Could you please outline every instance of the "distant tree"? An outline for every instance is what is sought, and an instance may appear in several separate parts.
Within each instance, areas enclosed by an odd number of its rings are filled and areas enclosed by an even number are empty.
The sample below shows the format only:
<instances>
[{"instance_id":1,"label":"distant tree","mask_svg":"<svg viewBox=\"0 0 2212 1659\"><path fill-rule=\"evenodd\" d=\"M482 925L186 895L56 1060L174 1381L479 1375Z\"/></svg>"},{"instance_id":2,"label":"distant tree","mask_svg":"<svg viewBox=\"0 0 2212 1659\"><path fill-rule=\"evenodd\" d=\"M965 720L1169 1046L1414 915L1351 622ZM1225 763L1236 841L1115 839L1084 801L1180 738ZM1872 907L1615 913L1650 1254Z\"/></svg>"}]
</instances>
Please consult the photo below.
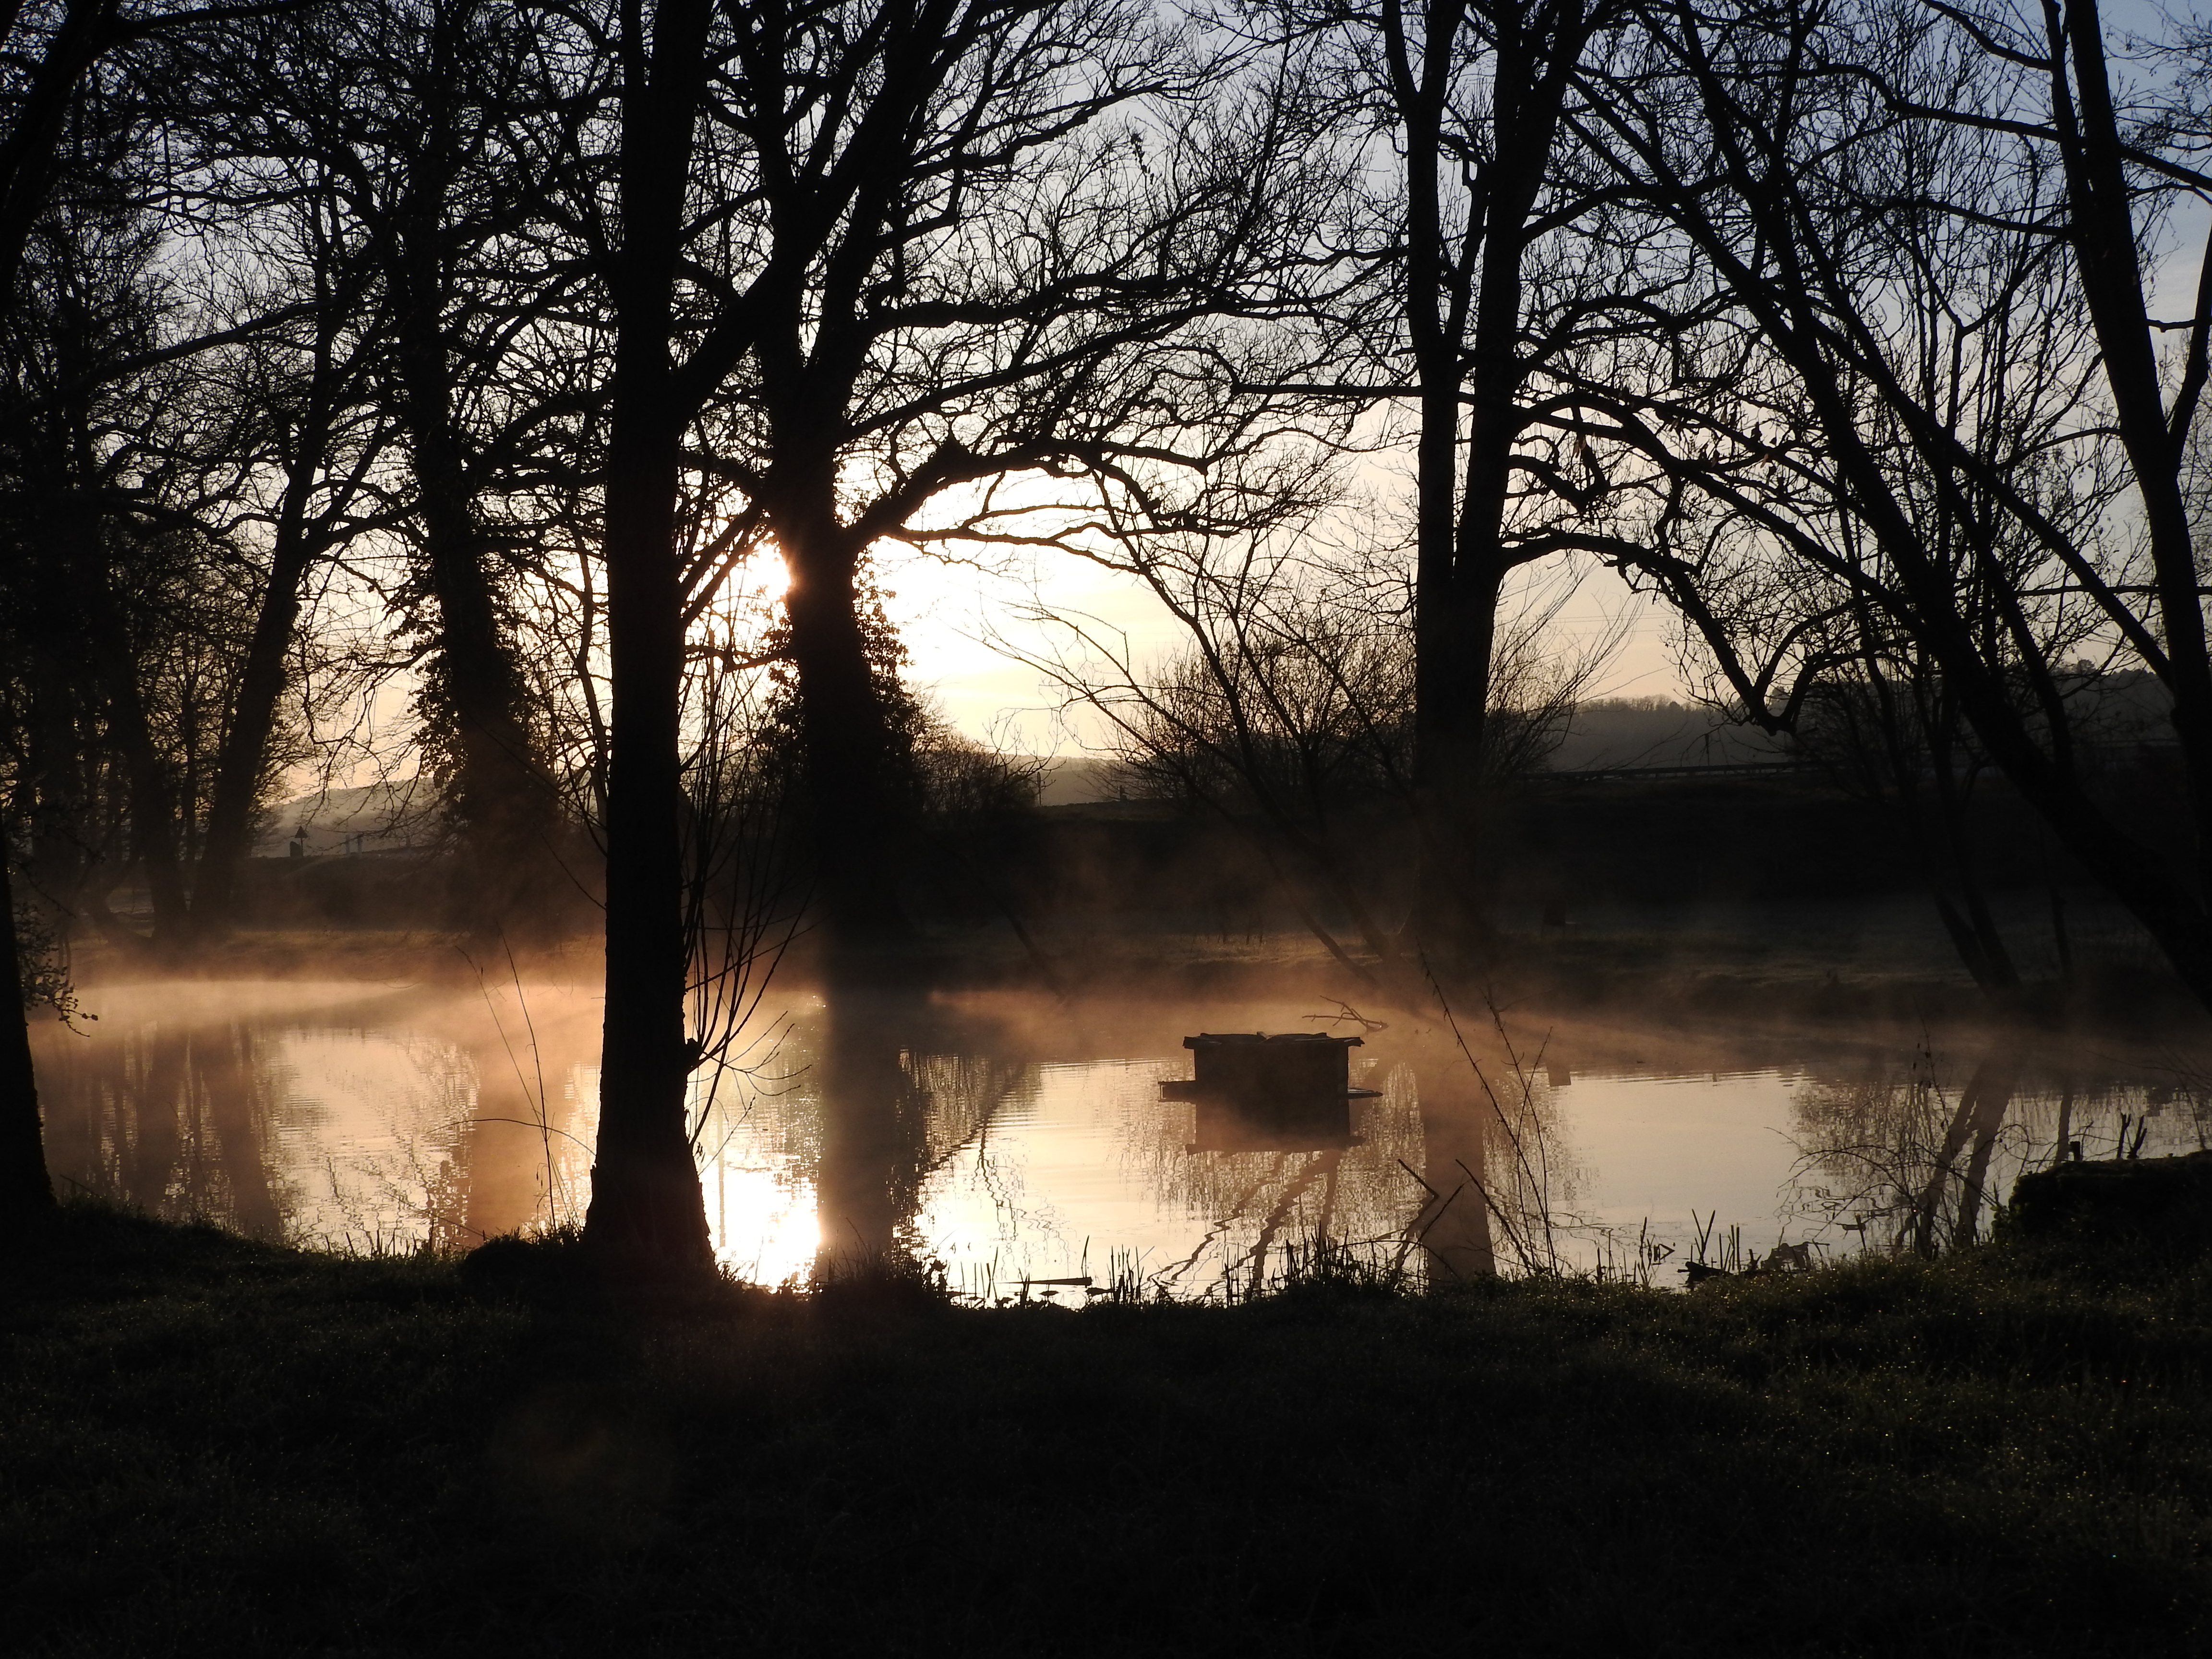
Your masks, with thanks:
<instances>
[{"instance_id":1,"label":"distant tree","mask_svg":"<svg viewBox=\"0 0 2212 1659\"><path fill-rule=\"evenodd\" d=\"M270 303L292 299L303 314L283 326L267 329L209 376L256 413L251 429L266 456L245 532L265 549L250 633L239 656L235 691L216 757L191 888L191 933L200 945L220 939L235 922L240 872L251 852L258 816L284 758L283 702L296 684L311 579L327 560L392 521L389 507L374 489L396 435L390 417L371 400L371 371L382 343L374 314L364 301L374 269L334 199L337 181L310 161L287 177L276 215L263 216L259 270L269 278L282 270L285 285L264 297ZM286 234L268 235L273 216Z\"/></svg>"},{"instance_id":2,"label":"distant tree","mask_svg":"<svg viewBox=\"0 0 2212 1659\"><path fill-rule=\"evenodd\" d=\"M1420 901L1377 848L1390 830L1411 842L1422 803L1415 782L1419 737L1415 585L1401 568L1333 563L1304 546L1295 555L1200 539L1181 546L1149 539L1133 549L1132 568L1182 627L1189 642L1154 664L1135 660L1120 636L1075 616L1045 611L1036 619L1060 631L1071 649L1029 658L1078 706L1104 720L1127 785L1140 797L1170 799L1218 817L1249 842L1308 928L1338 961L1397 994L1421 998L1417 957L1424 935L1405 912ZM1563 734L1576 702L1612 653L1607 639L1565 652L1553 629L1573 585L1559 583L1508 597L1495 628L1477 787L1492 802L1537 769Z\"/></svg>"},{"instance_id":3,"label":"distant tree","mask_svg":"<svg viewBox=\"0 0 2212 1659\"><path fill-rule=\"evenodd\" d=\"M909 12L855 5L750 15L736 33L708 143L714 180L741 194L712 266L750 335L702 399L697 465L737 484L793 574L786 599L831 927L854 938L897 925L896 842L880 835L894 737L869 672L854 573L874 541L957 539L969 491L1007 477L1110 474L1134 451L1182 444L1200 400L1217 394L1195 353L1175 373L1160 348L1255 287L1279 249L1285 192L1255 188L1273 141L1206 106L1205 58L1152 13L1112 0L1033 0L1009 9L939 3ZM726 326L702 337L720 351L738 344Z\"/></svg>"},{"instance_id":4,"label":"distant tree","mask_svg":"<svg viewBox=\"0 0 2212 1659\"><path fill-rule=\"evenodd\" d=\"M0 424L14 484L8 507L32 552L18 563L9 601L22 645L17 787L38 891L65 916L88 915L120 943L132 938L106 908L106 891L135 863L152 892L155 942L167 950L221 934L230 921L237 871L284 754L280 704L308 653L297 630L307 570L374 521L363 501L386 428L364 404L360 258L331 237L330 181L295 174L255 191L210 162L191 123L217 101L199 68L256 15L246 9L190 15L208 27L126 36L131 47L82 87L48 169L54 204L35 227L8 343L10 401Z\"/></svg>"},{"instance_id":5,"label":"distant tree","mask_svg":"<svg viewBox=\"0 0 2212 1659\"><path fill-rule=\"evenodd\" d=\"M538 74L542 33L529 15L465 0L431 0L349 40L337 67L356 77L381 52L404 64L371 142L388 167L380 229L393 344L386 389L406 428L422 582L438 612L422 699L433 762L462 834L459 915L477 928L538 932L564 913L575 887L562 806L506 615L500 543L528 529L497 521L515 472L565 435L568 422L531 395L514 348L549 295L579 279L580 251L530 234L550 187L580 188L559 115L547 104L579 89Z\"/></svg>"},{"instance_id":6,"label":"distant tree","mask_svg":"<svg viewBox=\"0 0 2212 1659\"><path fill-rule=\"evenodd\" d=\"M89 100L72 128L60 199L36 227L17 303L0 340L9 406L0 420L0 520L17 554L2 583L18 672L7 701L19 809L27 810L40 868L66 909L82 905L123 942L104 897L128 865L143 873L154 910L153 943L181 945L189 930L189 865L232 708L246 603L234 576L247 562L237 538L245 486L260 458L247 429L186 362L198 320L180 282L160 268L160 226L137 196L132 137L107 102Z\"/></svg>"}]
</instances>

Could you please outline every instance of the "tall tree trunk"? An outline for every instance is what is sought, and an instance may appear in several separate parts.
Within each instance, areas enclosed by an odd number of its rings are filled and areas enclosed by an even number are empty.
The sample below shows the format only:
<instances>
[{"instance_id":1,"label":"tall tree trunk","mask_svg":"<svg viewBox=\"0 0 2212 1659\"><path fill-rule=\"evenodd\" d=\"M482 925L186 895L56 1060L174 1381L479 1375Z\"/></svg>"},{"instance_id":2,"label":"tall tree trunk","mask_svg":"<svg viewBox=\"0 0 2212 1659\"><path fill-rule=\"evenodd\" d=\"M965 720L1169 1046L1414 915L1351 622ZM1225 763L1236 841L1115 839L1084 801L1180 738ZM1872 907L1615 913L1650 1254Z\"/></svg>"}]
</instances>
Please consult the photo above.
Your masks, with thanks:
<instances>
[{"instance_id":1,"label":"tall tree trunk","mask_svg":"<svg viewBox=\"0 0 2212 1659\"><path fill-rule=\"evenodd\" d=\"M48 198L54 149L78 81L109 43L116 0L73 0L40 61L0 146L0 307L10 307L28 234ZM15 916L12 840L4 818L0 818L0 1230L54 1208L54 1195L46 1161L34 1066L30 1048ZM21 8L9 4L0 40L11 32Z\"/></svg>"},{"instance_id":2,"label":"tall tree trunk","mask_svg":"<svg viewBox=\"0 0 2212 1659\"><path fill-rule=\"evenodd\" d=\"M0 823L0 1230L20 1224L35 1214L53 1209L55 1200L45 1155L40 1106L30 1044L15 926L12 874L12 848L4 823Z\"/></svg>"},{"instance_id":3,"label":"tall tree trunk","mask_svg":"<svg viewBox=\"0 0 2212 1659\"><path fill-rule=\"evenodd\" d=\"M124 769L129 799L131 855L143 868L153 907L155 945L173 945L182 939L189 924L185 890L177 853L177 811L168 769L153 737L125 620L97 543L80 551L81 600L93 657L106 701L111 732Z\"/></svg>"},{"instance_id":4,"label":"tall tree trunk","mask_svg":"<svg viewBox=\"0 0 2212 1659\"><path fill-rule=\"evenodd\" d=\"M857 548L836 520L825 489L805 509L781 516L777 522L791 576L785 599L800 690L809 795L817 871L833 948L900 937L907 928L896 880L908 832L892 790L890 742L856 603Z\"/></svg>"},{"instance_id":5,"label":"tall tree trunk","mask_svg":"<svg viewBox=\"0 0 2212 1659\"><path fill-rule=\"evenodd\" d=\"M2045 0L2054 60L2053 112L2066 167L2069 227L2082 285L2150 542L2173 726L2183 754L2196 835L2196 878L2199 901L2212 899L2212 651L2209 651L2195 540L2180 475L2185 444L2202 377L2166 410L2137 252L2131 191L2124 173L2096 0L2066 0L2062 24L2057 0ZM2067 97L2063 66L2070 44L2078 111Z\"/></svg>"},{"instance_id":6,"label":"tall tree trunk","mask_svg":"<svg viewBox=\"0 0 2212 1659\"><path fill-rule=\"evenodd\" d=\"M469 7L459 0L438 9L422 111L424 129L391 241L389 276L395 302L401 410L408 428L428 575L439 609L438 665L455 751L464 859L457 890L459 919L474 931L487 933L549 920L563 889L559 793L536 747L525 712L521 676L501 628L455 412L451 344L445 325L444 227L459 164L454 153L460 51Z\"/></svg>"},{"instance_id":7,"label":"tall tree trunk","mask_svg":"<svg viewBox=\"0 0 2212 1659\"><path fill-rule=\"evenodd\" d=\"M116 0L70 0L61 21L35 65L15 109L15 119L0 142L0 295L11 295L32 228L46 208L52 181L54 152L80 79L114 40ZM21 10L12 7L7 21L11 25Z\"/></svg>"},{"instance_id":8,"label":"tall tree trunk","mask_svg":"<svg viewBox=\"0 0 2212 1659\"><path fill-rule=\"evenodd\" d=\"M94 444L94 416L78 397L71 394L56 411L56 451L67 458L67 476L46 526L72 587L65 602L104 702L110 739L128 785L130 858L140 864L151 897L155 945L167 946L181 942L189 924L185 885L178 857L177 808L173 782L149 720L129 619L116 589L109 554L109 521L99 495L105 484ZM85 386L82 318L64 301L55 331L56 354L67 382Z\"/></svg>"},{"instance_id":9,"label":"tall tree trunk","mask_svg":"<svg viewBox=\"0 0 2212 1659\"><path fill-rule=\"evenodd\" d=\"M485 549L458 464L457 445L435 406L442 402L410 374L407 406L414 416L415 467L427 565L439 611L438 670L451 723L457 774L453 803L461 823L462 857L456 919L480 933L550 922L568 883L562 868L562 815L557 789L538 753L525 714L521 676L501 625L486 565ZM402 357L430 376L429 352L402 351Z\"/></svg>"},{"instance_id":10,"label":"tall tree trunk","mask_svg":"<svg viewBox=\"0 0 2212 1659\"><path fill-rule=\"evenodd\" d=\"M641 0L624 0L620 192L623 240L611 282L618 325L607 472L608 647L613 703L606 826L605 992L599 1133L585 1236L602 1253L676 1267L708 1263L712 1251L702 1194L687 1133L686 1083L691 1066L684 1031L687 951L681 903L679 712L684 641L676 538L682 415L676 410L671 360L673 289L710 0L662 0L647 47Z\"/></svg>"},{"instance_id":11,"label":"tall tree trunk","mask_svg":"<svg viewBox=\"0 0 2212 1659\"><path fill-rule=\"evenodd\" d=\"M1399 7L1387 6L1382 18L1393 92L1408 158L1406 211L1407 323L1417 380L1415 677L1413 783L1418 849L1416 915L1427 921L1415 929L1423 945L1452 948L1460 939L1466 850L1454 811L1461 797L1455 775L1464 750L1464 672L1459 662L1461 607L1455 603L1456 499L1460 470L1461 349L1468 319L1468 283L1453 266L1438 177L1458 31L1466 14L1465 0L1441 0L1423 13L1418 62Z\"/></svg>"},{"instance_id":12,"label":"tall tree trunk","mask_svg":"<svg viewBox=\"0 0 2212 1659\"><path fill-rule=\"evenodd\" d=\"M1451 951L1481 949L1491 932L1485 886L1485 743L1500 599L1513 560L1504 539L1513 453L1523 427L1522 331L1528 218L1547 174L1568 80L1589 32L1584 8L1572 0L1552 12L1504 4L1488 15L1494 30L1490 158L1475 176L1455 260L1438 185L1463 0L1431 9L1418 76L1407 58L1395 7L1385 13L1395 90L1408 155L1408 324L1418 377L1415 791L1419 824L1419 910L1431 939Z\"/></svg>"}]
</instances>

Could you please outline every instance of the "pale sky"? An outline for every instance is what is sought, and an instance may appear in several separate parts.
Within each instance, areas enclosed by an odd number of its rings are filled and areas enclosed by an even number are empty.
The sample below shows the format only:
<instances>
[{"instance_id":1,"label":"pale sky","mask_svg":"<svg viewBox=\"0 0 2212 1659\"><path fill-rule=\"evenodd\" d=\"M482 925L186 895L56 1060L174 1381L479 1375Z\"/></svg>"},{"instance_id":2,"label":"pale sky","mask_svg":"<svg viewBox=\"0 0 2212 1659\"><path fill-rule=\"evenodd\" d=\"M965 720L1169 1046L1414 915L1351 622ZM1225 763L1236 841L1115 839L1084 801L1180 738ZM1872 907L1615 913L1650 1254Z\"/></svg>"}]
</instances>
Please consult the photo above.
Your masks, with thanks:
<instances>
[{"instance_id":1,"label":"pale sky","mask_svg":"<svg viewBox=\"0 0 2212 1659\"><path fill-rule=\"evenodd\" d=\"M1081 754L1096 735L1054 719L1061 699L1036 671L1002 653L988 641L996 634L1020 650L1048 654L1058 631L1020 618L1038 597L1057 610L1084 613L1126 635L1139 661L1171 653L1184 641L1181 628L1143 586L1066 554L1042 552L1025 556L1006 574L992 574L919 555L886 550L879 558L880 581L894 595L886 606L909 652L908 675L916 690L933 696L950 722L967 735L1036 753ZM1555 624L1560 650L1570 653L1607 631L1613 617L1626 611L1631 619L1628 635L1593 695L1613 696L1683 696L1676 665L1671 618L1662 605L1632 593L1618 576L1591 563Z\"/></svg>"},{"instance_id":2,"label":"pale sky","mask_svg":"<svg viewBox=\"0 0 2212 1659\"><path fill-rule=\"evenodd\" d=\"M1182 644L1178 625L1140 585L1068 555L1042 550L1010 556L991 571L887 547L878 552L878 580L893 596L886 605L909 652L908 676L916 690L932 696L954 727L974 738L1034 754L1080 755L1098 738L1095 729L1060 718L1063 699L1037 672L993 647L994 635L1024 651L1050 654L1055 630L1021 620L1024 611L1040 602L1063 612L1079 612L1125 636L1139 665L1155 660ZM1585 561L1578 586L1555 624L1559 648L1571 654L1625 617L1626 636L1590 696L1682 696L1689 694L1677 661L1675 623L1662 605L1632 593L1620 576ZM2191 201L2173 216L2166 254L2153 272L2154 304L2170 313L2176 294L2184 312L2195 286L2209 219L2203 205ZM2106 0L2107 27L2157 30L2158 9L2140 0ZM378 725L392 730L404 724L404 695L389 690L378 699ZM2168 14L2186 19L2203 9L2182 5Z\"/></svg>"}]
</instances>

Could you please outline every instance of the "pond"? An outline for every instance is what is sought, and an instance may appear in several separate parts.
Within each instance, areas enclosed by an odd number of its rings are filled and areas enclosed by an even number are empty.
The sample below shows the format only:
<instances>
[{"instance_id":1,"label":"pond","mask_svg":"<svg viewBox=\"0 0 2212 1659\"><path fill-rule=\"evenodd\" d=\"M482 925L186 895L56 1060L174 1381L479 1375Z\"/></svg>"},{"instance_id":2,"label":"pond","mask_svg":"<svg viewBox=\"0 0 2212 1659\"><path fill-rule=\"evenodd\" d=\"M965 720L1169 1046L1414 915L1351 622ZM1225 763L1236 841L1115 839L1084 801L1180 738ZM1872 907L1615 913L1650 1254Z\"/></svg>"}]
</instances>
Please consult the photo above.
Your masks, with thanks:
<instances>
[{"instance_id":1,"label":"pond","mask_svg":"<svg viewBox=\"0 0 2212 1659\"><path fill-rule=\"evenodd\" d=\"M940 1263L952 1288L977 1301L1083 1295L1115 1281L1183 1298L1234 1297L1291 1270L1320 1238L1370 1263L1424 1274L1568 1268L1674 1284L1683 1260L1743 1262L1783 1242L1809 1242L1816 1259L1982 1231L2018 1172L2078 1143L2087 1158L2196 1150L2212 1125L2201 1073L2186 1056L2067 1044L1674 1028L1485 1015L1452 1025L1362 1015L1326 1000L1060 1000L1040 994L796 994L751 1038L743 1066L695 1077L698 1154L717 1253L732 1272L769 1285L896 1251ZM364 1251L465 1248L498 1233L582 1218L596 1111L599 1006L592 987L488 981L466 985L178 981L94 987L75 1030L44 1024L34 1034L52 1165L60 1183L177 1218L202 1216L255 1236ZM1191 1102L1164 1097L1161 1083L1192 1076L1186 1036L1262 1030L1352 1035L1348 1137L1256 1132L1225 1145L1200 1133Z\"/></svg>"}]
</instances>

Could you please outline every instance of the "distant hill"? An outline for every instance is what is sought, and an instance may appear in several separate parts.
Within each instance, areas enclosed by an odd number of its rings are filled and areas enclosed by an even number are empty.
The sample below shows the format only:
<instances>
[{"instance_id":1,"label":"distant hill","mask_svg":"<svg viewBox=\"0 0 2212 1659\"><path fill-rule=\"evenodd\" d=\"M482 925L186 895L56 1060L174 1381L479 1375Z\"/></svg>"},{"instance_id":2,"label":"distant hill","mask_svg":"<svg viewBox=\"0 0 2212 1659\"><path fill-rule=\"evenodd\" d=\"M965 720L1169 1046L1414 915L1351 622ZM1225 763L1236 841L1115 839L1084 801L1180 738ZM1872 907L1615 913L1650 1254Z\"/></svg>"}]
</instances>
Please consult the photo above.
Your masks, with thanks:
<instances>
[{"instance_id":1,"label":"distant hill","mask_svg":"<svg viewBox=\"0 0 2212 1659\"><path fill-rule=\"evenodd\" d=\"M1756 763L1791 758L1792 747L1750 726L1736 725L1709 708L1661 698L1599 700L1577 708L1566 738L1547 763L1553 772ZM2085 661L2054 675L2068 705L2076 743L2120 746L2172 742L2169 696L2154 677L2139 670L2104 671Z\"/></svg>"},{"instance_id":2,"label":"distant hill","mask_svg":"<svg viewBox=\"0 0 2212 1659\"><path fill-rule=\"evenodd\" d=\"M440 815L434 789L428 780L416 778L299 796L272 807L253 850L258 857L287 857L295 839L303 840L305 855L316 856L343 852L390 852L432 842L439 834Z\"/></svg>"},{"instance_id":3,"label":"distant hill","mask_svg":"<svg viewBox=\"0 0 2212 1659\"><path fill-rule=\"evenodd\" d=\"M1795 757L1791 748L1748 726L1734 725L1711 709L1662 698L1596 700L1577 708L1564 739L1546 763L1553 773L1778 763ZM417 778L297 797L274 808L255 847L257 856L285 857L296 831L304 827L307 854L393 851L434 842L440 831L438 803L429 781ZM2164 693L2150 676L2138 672L2095 674L2083 672L2067 678L2084 737L2111 743L2170 740ZM1054 757L1044 762L1038 805L1051 808L1120 800L1117 763L1103 757Z\"/></svg>"},{"instance_id":4,"label":"distant hill","mask_svg":"<svg viewBox=\"0 0 2212 1659\"><path fill-rule=\"evenodd\" d=\"M1790 759L1790 750L1753 727L1734 725L1711 709L1660 698L1596 700L1577 708L1564 740L1548 760L1549 769L1559 771L1741 764Z\"/></svg>"},{"instance_id":5,"label":"distant hill","mask_svg":"<svg viewBox=\"0 0 2212 1659\"><path fill-rule=\"evenodd\" d=\"M1046 760L1038 805L1043 806L1085 805L1119 799L1114 782L1115 763L1102 758L1076 757L1054 757Z\"/></svg>"},{"instance_id":6,"label":"distant hill","mask_svg":"<svg viewBox=\"0 0 2212 1659\"><path fill-rule=\"evenodd\" d=\"M1789 751L1754 730L1735 726L1708 709L1660 699L1596 701L1577 709L1563 743L1547 763L1551 770L1565 771L1755 763L1790 759ZM1118 799L1116 763L1105 758L1055 757L1046 761L1039 805L1048 807L1092 804Z\"/></svg>"}]
</instances>

